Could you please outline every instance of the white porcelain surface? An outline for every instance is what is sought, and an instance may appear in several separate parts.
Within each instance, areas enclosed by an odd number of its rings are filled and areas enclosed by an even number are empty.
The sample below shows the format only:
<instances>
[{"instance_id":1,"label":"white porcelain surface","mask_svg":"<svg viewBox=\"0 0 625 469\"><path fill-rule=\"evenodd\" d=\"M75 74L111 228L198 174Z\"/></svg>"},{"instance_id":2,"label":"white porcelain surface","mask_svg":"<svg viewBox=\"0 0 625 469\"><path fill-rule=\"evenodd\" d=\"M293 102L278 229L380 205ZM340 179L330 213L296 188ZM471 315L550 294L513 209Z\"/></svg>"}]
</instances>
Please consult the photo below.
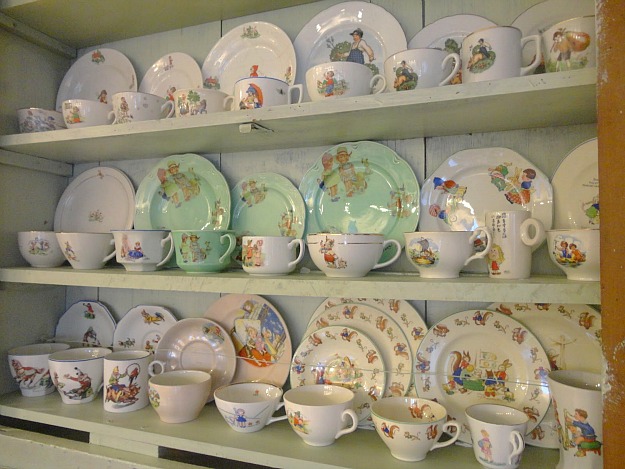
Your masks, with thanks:
<instances>
[{"instance_id":1,"label":"white porcelain surface","mask_svg":"<svg viewBox=\"0 0 625 469\"><path fill-rule=\"evenodd\" d=\"M141 81L138 91L162 97L169 100L173 100L176 90L185 89L195 89L202 88L202 74L199 66L195 59L186 53L178 52L173 52L164 55L151 66L146 72Z\"/></svg>"},{"instance_id":2,"label":"white porcelain surface","mask_svg":"<svg viewBox=\"0 0 625 469\"><path fill-rule=\"evenodd\" d=\"M31 133L65 129L67 127L65 123L61 112L39 108L25 108L16 110L16 114L18 121L19 133Z\"/></svg>"},{"instance_id":3,"label":"white porcelain surface","mask_svg":"<svg viewBox=\"0 0 625 469\"><path fill-rule=\"evenodd\" d=\"M561 230L551 230L547 231L547 245L549 254L552 261L557 266L564 272L569 280L600 281L600 230L596 229L563 229Z\"/></svg>"},{"instance_id":4,"label":"white porcelain surface","mask_svg":"<svg viewBox=\"0 0 625 469\"><path fill-rule=\"evenodd\" d=\"M113 105L95 100L77 99L71 99L62 102L62 108L63 118L67 127L71 129L101 125L107 125L113 123L113 117L109 115L113 109Z\"/></svg>"},{"instance_id":5,"label":"white porcelain surface","mask_svg":"<svg viewBox=\"0 0 625 469\"><path fill-rule=\"evenodd\" d=\"M62 343L39 343L12 348L7 351L7 355L10 373L19 387L22 396L29 397L34 397L46 395L54 392L55 387L50 374L48 360L49 355L55 352L68 349L70 345Z\"/></svg>"},{"instance_id":6,"label":"white porcelain surface","mask_svg":"<svg viewBox=\"0 0 625 469\"><path fill-rule=\"evenodd\" d=\"M168 262L174 252L174 244L169 230L113 230L116 257L116 261L124 266L127 271L137 271L144 272L156 270Z\"/></svg>"},{"instance_id":7,"label":"white porcelain surface","mask_svg":"<svg viewBox=\"0 0 625 469\"><path fill-rule=\"evenodd\" d=\"M175 115L178 118L184 118L204 115L209 113L226 111L231 109L234 97L216 89L178 89L173 96Z\"/></svg>"},{"instance_id":8,"label":"white porcelain surface","mask_svg":"<svg viewBox=\"0 0 625 469\"><path fill-rule=\"evenodd\" d=\"M542 32L543 52L546 72L554 72L596 67L597 63L596 58L597 48L595 30L595 15L568 19L555 24Z\"/></svg>"},{"instance_id":9,"label":"white porcelain surface","mask_svg":"<svg viewBox=\"0 0 625 469\"><path fill-rule=\"evenodd\" d=\"M105 384L103 391L104 410L113 413L123 413L135 411L141 409L149 404L148 397L148 365L152 359L152 354L146 350L116 351L104 357L103 373Z\"/></svg>"},{"instance_id":10,"label":"white porcelain surface","mask_svg":"<svg viewBox=\"0 0 625 469\"><path fill-rule=\"evenodd\" d=\"M373 74L370 68L359 63L338 61L339 62L329 62L316 65L307 70L305 76L307 92L312 101L319 101L344 97L354 97L382 93L387 88L387 80L381 73Z\"/></svg>"},{"instance_id":11,"label":"white porcelain surface","mask_svg":"<svg viewBox=\"0 0 625 469\"><path fill-rule=\"evenodd\" d=\"M145 305L137 305L129 310L120 320L115 329L113 339L113 351L128 350L144 350L154 353L157 345L161 340L166 331L170 329L177 321L169 309L161 306Z\"/></svg>"},{"instance_id":12,"label":"white porcelain surface","mask_svg":"<svg viewBox=\"0 0 625 469\"><path fill-rule=\"evenodd\" d=\"M17 233L18 247L21 255L32 267L58 267L66 261L57 239L54 231L23 231Z\"/></svg>"},{"instance_id":13,"label":"white porcelain surface","mask_svg":"<svg viewBox=\"0 0 625 469\"><path fill-rule=\"evenodd\" d=\"M56 324L55 341L68 343L73 346L94 347L110 347L113 343L113 339L116 323L113 317L106 306L102 303L96 301L84 300L75 303L67 309Z\"/></svg>"},{"instance_id":14,"label":"white porcelain surface","mask_svg":"<svg viewBox=\"0 0 625 469\"><path fill-rule=\"evenodd\" d=\"M287 82L280 79L269 77L246 77L236 81L234 85L232 110L250 110L302 102L303 88L302 84L291 85Z\"/></svg>"},{"instance_id":15,"label":"white porcelain surface","mask_svg":"<svg viewBox=\"0 0 625 469\"><path fill-rule=\"evenodd\" d=\"M60 232L55 234L65 257L74 269L81 270L89 270L102 269L107 262L115 256L115 252L113 236L111 233L102 233Z\"/></svg>"},{"instance_id":16,"label":"white porcelain surface","mask_svg":"<svg viewBox=\"0 0 625 469\"><path fill-rule=\"evenodd\" d=\"M212 385L211 375L206 372L195 370L178 370L166 372L149 378L149 401L161 420L166 423L182 423L194 420L198 417L204 406L211 391Z\"/></svg>"},{"instance_id":17,"label":"white porcelain surface","mask_svg":"<svg viewBox=\"0 0 625 469\"><path fill-rule=\"evenodd\" d=\"M113 95L112 100L113 109L109 114L110 117L114 117L113 124L124 124L134 122L150 120L156 120L164 118L168 118L174 115L174 102L153 94L138 92L122 92Z\"/></svg>"},{"instance_id":18,"label":"white porcelain surface","mask_svg":"<svg viewBox=\"0 0 625 469\"><path fill-rule=\"evenodd\" d=\"M243 270L252 275L280 275L287 274L295 270L296 266L303 259L305 252L305 244L303 240L298 238L279 236L242 236L242 262Z\"/></svg>"},{"instance_id":19,"label":"white porcelain surface","mask_svg":"<svg viewBox=\"0 0 625 469\"><path fill-rule=\"evenodd\" d=\"M460 68L460 56L455 52L449 52L432 48L420 48L401 51L387 58L384 64L384 72L387 84L387 90L392 92L397 91L408 91L423 88L428 88L446 85L456 76Z\"/></svg>"}]
</instances>

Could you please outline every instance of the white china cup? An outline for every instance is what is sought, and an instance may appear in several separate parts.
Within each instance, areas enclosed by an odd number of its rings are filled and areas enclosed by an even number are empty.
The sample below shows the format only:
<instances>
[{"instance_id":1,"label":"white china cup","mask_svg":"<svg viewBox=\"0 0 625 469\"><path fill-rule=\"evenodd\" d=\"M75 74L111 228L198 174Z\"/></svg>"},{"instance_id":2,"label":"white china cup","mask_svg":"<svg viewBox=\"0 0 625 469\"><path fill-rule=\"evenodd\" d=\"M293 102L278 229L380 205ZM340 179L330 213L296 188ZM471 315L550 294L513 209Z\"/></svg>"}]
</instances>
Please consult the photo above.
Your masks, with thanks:
<instances>
[{"instance_id":1,"label":"white china cup","mask_svg":"<svg viewBox=\"0 0 625 469\"><path fill-rule=\"evenodd\" d=\"M418 48L398 52L385 60L384 65L384 72L388 91L403 91L441 86L449 84L460 68L460 58L459 54L431 48Z\"/></svg>"},{"instance_id":2,"label":"white china cup","mask_svg":"<svg viewBox=\"0 0 625 469\"><path fill-rule=\"evenodd\" d=\"M15 381L19 386L21 394L26 397L34 397L46 395L54 392L55 387L50 373L48 359L52 353L70 348L69 344L59 343L38 343L12 348L7 353L10 372Z\"/></svg>"},{"instance_id":3,"label":"white china cup","mask_svg":"<svg viewBox=\"0 0 625 469\"><path fill-rule=\"evenodd\" d=\"M283 393L282 389L272 384L259 382L243 382L226 385L219 388L214 392L214 399L219 412L232 429L241 433L252 433L262 429L269 424L287 419L287 415L273 416L276 411L282 408L285 404L281 400Z\"/></svg>"},{"instance_id":4,"label":"white china cup","mask_svg":"<svg viewBox=\"0 0 625 469\"><path fill-rule=\"evenodd\" d=\"M457 278L462 268L474 260L486 257L491 247L492 241L492 235L486 227L479 227L472 231L426 232L416 232L404 233L406 258L418 269L421 278ZM476 252L475 242L479 236L486 239L486 245Z\"/></svg>"},{"instance_id":5,"label":"white china cup","mask_svg":"<svg viewBox=\"0 0 625 469\"><path fill-rule=\"evenodd\" d=\"M568 71L576 69L596 67L595 16L585 16L570 19L557 23L542 32L543 52L546 72Z\"/></svg>"},{"instance_id":6,"label":"white china cup","mask_svg":"<svg viewBox=\"0 0 625 469\"><path fill-rule=\"evenodd\" d=\"M114 241L112 233L73 233L59 232L56 236L62 251L65 257L70 263L74 269L80 270L99 269L103 268L106 263L115 256L115 249L111 246Z\"/></svg>"},{"instance_id":7,"label":"white china cup","mask_svg":"<svg viewBox=\"0 0 625 469\"><path fill-rule=\"evenodd\" d=\"M346 434L356 431L358 424L358 417L353 409L354 393L349 389L334 385L306 385L288 390L284 395L285 410L291 427L303 440L307 444L313 446L327 446L333 444L335 440Z\"/></svg>"},{"instance_id":8,"label":"white china cup","mask_svg":"<svg viewBox=\"0 0 625 469\"><path fill-rule=\"evenodd\" d=\"M287 274L293 271L298 263L303 259L305 252L304 240L292 237L272 236L242 236L242 264L243 270L252 275L278 275Z\"/></svg>"},{"instance_id":9,"label":"white china cup","mask_svg":"<svg viewBox=\"0 0 625 469\"><path fill-rule=\"evenodd\" d=\"M462 83L468 83L523 76L532 73L540 64L542 59L540 34L522 37L522 33L518 28L511 26L494 26L489 28L482 29L466 36L462 43L461 51L462 71ZM528 66L522 67L522 48L531 41L534 45L534 59Z\"/></svg>"},{"instance_id":10,"label":"white china cup","mask_svg":"<svg viewBox=\"0 0 625 469\"><path fill-rule=\"evenodd\" d=\"M108 114L110 118L114 118L113 124L121 124L149 120L157 120L163 118L168 118L174 116L174 102L153 94L134 91L126 91L117 93L112 96L112 100L113 110Z\"/></svg>"},{"instance_id":11,"label":"white china cup","mask_svg":"<svg viewBox=\"0 0 625 469\"><path fill-rule=\"evenodd\" d=\"M194 420L198 417L209 397L211 390L211 374L206 372L197 370L175 370L152 376L149 380L149 401L161 420L167 423L182 423Z\"/></svg>"},{"instance_id":12,"label":"white china cup","mask_svg":"<svg viewBox=\"0 0 625 469\"><path fill-rule=\"evenodd\" d=\"M27 231L23 232L18 232L18 244L19 250L22 256L31 266L44 268L49 267L56 267L62 265L66 260L58 242L55 232L49 231Z\"/></svg>"},{"instance_id":13,"label":"white china cup","mask_svg":"<svg viewBox=\"0 0 625 469\"><path fill-rule=\"evenodd\" d=\"M48 358L50 373L64 404L83 404L93 401L102 389L103 383L103 365L105 356L112 353L110 349L101 347L75 348L52 353Z\"/></svg>"},{"instance_id":14,"label":"white china cup","mask_svg":"<svg viewBox=\"0 0 625 469\"><path fill-rule=\"evenodd\" d=\"M104 357L103 373L105 384L103 392L104 410L108 412L119 413L125 413L141 409L149 404L148 395L148 384L149 376L147 368L153 357L149 351L139 350L115 351Z\"/></svg>"},{"instance_id":15,"label":"white china cup","mask_svg":"<svg viewBox=\"0 0 625 469\"><path fill-rule=\"evenodd\" d=\"M378 74L374 75L368 66L353 62L344 62L340 61L320 64L310 68L305 74L307 93L312 101L317 101L382 93L386 89L387 81L383 75Z\"/></svg>"},{"instance_id":16,"label":"white china cup","mask_svg":"<svg viewBox=\"0 0 625 469\"><path fill-rule=\"evenodd\" d=\"M465 411L472 439L472 444L476 460L484 467L492 469L515 469L519 466L525 446L524 437L526 433L529 417L523 412L513 408L498 404L476 404L468 407Z\"/></svg>"},{"instance_id":17,"label":"white china cup","mask_svg":"<svg viewBox=\"0 0 625 469\"><path fill-rule=\"evenodd\" d=\"M547 230L547 245L549 254L552 262L560 268L566 275L569 280L596 281L600 281L600 230L596 229L556 229L552 230Z\"/></svg>"},{"instance_id":18,"label":"white china cup","mask_svg":"<svg viewBox=\"0 0 625 469\"><path fill-rule=\"evenodd\" d=\"M119 263L128 271L154 271L168 262L174 252L173 240L169 230L111 230L115 240L111 241L115 245L116 261Z\"/></svg>"},{"instance_id":19,"label":"white china cup","mask_svg":"<svg viewBox=\"0 0 625 469\"><path fill-rule=\"evenodd\" d=\"M98 101L82 99L72 99L63 101L62 106L63 117L68 129L112 124L113 118L110 114L113 109L112 105Z\"/></svg>"},{"instance_id":20,"label":"white china cup","mask_svg":"<svg viewBox=\"0 0 625 469\"><path fill-rule=\"evenodd\" d=\"M303 96L303 87L301 84L291 85L284 81L276 78L266 77L248 77L240 79L234 84L232 110L249 110L296 103L301 103ZM297 90L298 96L294 100L294 94Z\"/></svg>"},{"instance_id":21,"label":"white china cup","mask_svg":"<svg viewBox=\"0 0 625 469\"><path fill-rule=\"evenodd\" d=\"M231 109L234 97L228 95L222 91L209 89L179 89L174 94L174 99L175 117L182 118L204 115L210 113L226 111Z\"/></svg>"},{"instance_id":22,"label":"white china cup","mask_svg":"<svg viewBox=\"0 0 625 469\"><path fill-rule=\"evenodd\" d=\"M64 129L67 127L64 121L63 114L57 111L38 108L23 108L16 111L18 122L19 133L30 133Z\"/></svg>"},{"instance_id":23,"label":"white china cup","mask_svg":"<svg viewBox=\"0 0 625 469\"><path fill-rule=\"evenodd\" d=\"M393 456L399 460L413 462L425 459L429 451L451 445L457 440L460 434L460 424L453 421L447 421L447 411L442 405L430 400L411 397L387 397L373 402L371 406L371 414L376 431ZM444 432L452 435L453 431L453 436L443 442L438 442Z\"/></svg>"},{"instance_id":24,"label":"white china cup","mask_svg":"<svg viewBox=\"0 0 625 469\"><path fill-rule=\"evenodd\" d=\"M401 254L401 246L398 241L391 239L385 240L384 234L353 234L345 233L341 234L318 233L307 235L307 248L314 263L327 277L334 277L353 278L366 276L370 270L382 268L390 265L398 259ZM395 246L396 251L390 259L384 262L379 262L384 249L391 245Z\"/></svg>"}]
</instances>

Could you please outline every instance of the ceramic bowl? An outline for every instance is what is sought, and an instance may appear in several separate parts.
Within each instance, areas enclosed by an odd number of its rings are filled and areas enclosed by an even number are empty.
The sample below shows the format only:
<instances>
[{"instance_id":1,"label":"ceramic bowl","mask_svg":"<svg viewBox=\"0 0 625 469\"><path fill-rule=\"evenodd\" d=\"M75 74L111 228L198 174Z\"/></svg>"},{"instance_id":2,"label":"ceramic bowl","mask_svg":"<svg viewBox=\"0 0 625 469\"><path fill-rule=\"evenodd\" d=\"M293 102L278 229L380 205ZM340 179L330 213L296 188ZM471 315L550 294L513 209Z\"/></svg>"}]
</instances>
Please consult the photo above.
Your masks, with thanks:
<instances>
[{"instance_id":1,"label":"ceramic bowl","mask_svg":"<svg viewBox=\"0 0 625 469\"><path fill-rule=\"evenodd\" d=\"M570 19L554 24L542 33L543 54L546 72L567 71L577 69L596 67L595 16L585 16Z\"/></svg>"},{"instance_id":2,"label":"ceramic bowl","mask_svg":"<svg viewBox=\"0 0 625 469\"><path fill-rule=\"evenodd\" d=\"M307 93L312 101L319 101L338 98L359 96L382 93L386 88L387 82L383 75L374 75L368 66L353 62L340 61L320 64L310 68L305 74Z\"/></svg>"},{"instance_id":3,"label":"ceramic bowl","mask_svg":"<svg viewBox=\"0 0 625 469\"><path fill-rule=\"evenodd\" d=\"M74 269L82 270L87 269L99 269L103 268L107 261L111 259L115 256L114 238L112 233L70 233L62 232L56 234L56 236L64 256L70 263Z\"/></svg>"},{"instance_id":4,"label":"ceramic bowl","mask_svg":"<svg viewBox=\"0 0 625 469\"><path fill-rule=\"evenodd\" d=\"M182 423L196 419L206 403L211 390L211 375L207 372L196 370L175 370L152 376L149 380L149 399L150 403L163 422L170 423Z\"/></svg>"},{"instance_id":5,"label":"ceramic bowl","mask_svg":"<svg viewBox=\"0 0 625 469\"><path fill-rule=\"evenodd\" d=\"M163 118L168 118L174 116L174 102L152 94L134 91L126 91L114 94L112 98L112 109L108 115L113 120L113 124L121 124L149 120L155 120Z\"/></svg>"},{"instance_id":6,"label":"ceramic bowl","mask_svg":"<svg viewBox=\"0 0 625 469\"><path fill-rule=\"evenodd\" d=\"M112 105L98 101L82 99L72 99L63 101L62 106L63 117L68 128L78 128L102 125L107 125L112 123L112 119L109 115L113 108Z\"/></svg>"},{"instance_id":7,"label":"ceramic bowl","mask_svg":"<svg viewBox=\"0 0 625 469\"><path fill-rule=\"evenodd\" d=\"M55 233L51 231L26 231L24 232L18 232L18 247L23 258L33 267L47 268L61 266L66 260L59 244Z\"/></svg>"},{"instance_id":8,"label":"ceramic bowl","mask_svg":"<svg viewBox=\"0 0 625 469\"><path fill-rule=\"evenodd\" d=\"M55 387L49 370L48 358L52 353L70 348L69 344L59 343L39 343L12 348L8 352L8 361L11 374L20 388L21 394L26 397L33 397L42 396L54 392Z\"/></svg>"},{"instance_id":9,"label":"ceramic bowl","mask_svg":"<svg viewBox=\"0 0 625 469\"><path fill-rule=\"evenodd\" d=\"M547 231L548 249L551 260L564 272L569 280L600 281L600 231L597 229L556 229Z\"/></svg>"},{"instance_id":10,"label":"ceramic bowl","mask_svg":"<svg viewBox=\"0 0 625 469\"><path fill-rule=\"evenodd\" d=\"M24 108L16 111L20 133L30 133L64 129L66 128L62 113L54 110L50 110L39 108Z\"/></svg>"}]
</instances>

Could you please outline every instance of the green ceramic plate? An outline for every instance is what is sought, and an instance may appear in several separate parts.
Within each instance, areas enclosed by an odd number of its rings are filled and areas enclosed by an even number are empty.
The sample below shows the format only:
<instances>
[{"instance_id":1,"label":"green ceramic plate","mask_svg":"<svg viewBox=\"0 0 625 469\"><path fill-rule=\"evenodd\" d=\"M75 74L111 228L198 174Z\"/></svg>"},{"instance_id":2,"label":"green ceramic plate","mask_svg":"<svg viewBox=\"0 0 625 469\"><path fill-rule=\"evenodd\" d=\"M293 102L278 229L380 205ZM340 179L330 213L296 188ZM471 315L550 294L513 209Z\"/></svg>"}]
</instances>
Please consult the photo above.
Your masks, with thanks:
<instances>
[{"instance_id":1,"label":"green ceramic plate","mask_svg":"<svg viewBox=\"0 0 625 469\"><path fill-rule=\"evenodd\" d=\"M230 218L230 193L226 180L210 161L196 154L170 155L159 162L140 183L135 200L135 229L192 229L223 230L228 229Z\"/></svg>"}]
</instances>

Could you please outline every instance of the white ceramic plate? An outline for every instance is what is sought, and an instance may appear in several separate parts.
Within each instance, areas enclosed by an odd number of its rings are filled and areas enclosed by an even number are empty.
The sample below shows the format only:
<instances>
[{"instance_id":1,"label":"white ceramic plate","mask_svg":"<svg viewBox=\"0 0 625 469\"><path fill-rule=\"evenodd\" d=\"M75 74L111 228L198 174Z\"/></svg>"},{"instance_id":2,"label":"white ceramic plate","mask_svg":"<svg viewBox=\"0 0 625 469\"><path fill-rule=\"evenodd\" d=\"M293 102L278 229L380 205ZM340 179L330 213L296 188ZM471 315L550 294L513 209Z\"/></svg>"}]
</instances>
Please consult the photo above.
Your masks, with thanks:
<instances>
[{"instance_id":1,"label":"white ceramic plate","mask_svg":"<svg viewBox=\"0 0 625 469\"><path fill-rule=\"evenodd\" d=\"M87 300L83 300L75 303L62 315L57 324L55 335L55 341L68 343L73 346L94 347L110 347L113 343L113 337L116 324L114 319L106 306L100 302Z\"/></svg>"},{"instance_id":2,"label":"white ceramic plate","mask_svg":"<svg viewBox=\"0 0 625 469\"><path fill-rule=\"evenodd\" d=\"M290 388L311 384L333 384L348 388L355 393L354 408L359 418L359 426L371 426L371 403L382 397L386 386L386 371L381 352L368 335L358 329L345 326L328 326L317 330L305 336L294 354L290 375Z\"/></svg>"},{"instance_id":3,"label":"white ceramic plate","mask_svg":"<svg viewBox=\"0 0 625 469\"><path fill-rule=\"evenodd\" d=\"M155 349L165 333L178 321L167 308L159 306L143 305L139 305L130 309L124 316L117 325L114 333L113 342L113 347L114 351L123 350L145 350L154 353Z\"/></svg>"},{"instance_id":4,"label":"white ceramic plate","mask_svg":"<svg viewBox=\"0 0 625 469\"><path fill-rule=\"evenodd\" d=\"M236 27L223 36L210 51L202 66L203 87L213 89L218 89L228 94L233 94L235 82L242 78L254 76L278 78L292 84L297 70L295 50L289 37L283 30L276 26L267 22L255 21Z\"/></svg>"},{"instance_id":5,"label":"white ceramic plate","mask_svg":"<svg viewBox=\"0 0 625 469\"><path fill-rule=\"evenodd\" d=\"M554 195L554 226L559 229L578 229L593 228L598 229L600 225L599 197L598 158L598 148L597 139L593 138L581 144L571 151L559 165L552 179L552 183Z\"/></svg>"},{"instance_id":6,"label":"white ceramic plate","mask_svg":"<svg viewBox=\"0 0 625 469\"><path fill-rule=\"evenodd\" d=\"M111 230L131 229L133 225L135 191L132 183L125 173L115 168L101 167L96 167L83 172L71 182L62 195L56 208L54 222L54 231L71 232L107 233Z\"/></svg>"},{"instance_id":7,"label":"white ceramic plate","mask_svg":"<svg viewBox=\"0 0 625 469\"><path fill-rule=\"evenodd\" d=\"M166 332L158 344L153 359L165 362L165 371L180 370L199 370L209 372L211 376L211 392L209 400L213 399L214 390L221 386L229 384L235 374L237 363L234 346L226 331L218 323L206 318L187 318L179 321Z\"/></svg>"},{"instance_id":8,"label":"white ceramic plate","mask_svg":"<svg viewBox=\"0 0 625 469\"><path fill-rule=\"evenodd\" d=\"M56 102L56 110L62 113L62 102L69 99L84 99L112 103L112 94L125 91L137 91L137 80L133 65L126 56L117 50L102 48L90 52L82 56L73 64L65 75L58 90Z\"/></svg>"},{"instance_id":9,"label":"white ceramic plate","mask_svg":"<svg viewBox=\"0 0 625 469\"><path fill-rule=\"evenodd\" d=\"M233 294L224 296L209 306L203 316L221 323L234 342L238 362L234 381L259 381L268 382L280 387L284 385L289 375L292 356L292 343L286 324L275 307L265 299L256 295Z\"/></svg>"},{"instance_id":10,"label":"white ceramic plate","mask_svg":"<svg viewBox=\"0 0 625 469\"><path fill-rule=\"evenodd\" d=\"M176 90L202 88L202 73L200 67L194 58L185 53L174 52L165 55L155 62L145 74L139 86L139 91L159 96L173 101L173 95Z\"/></svg>"},{"instance_id":11,"label":"white ceramic plate","mask_svg":"<svg viewBox=\"0 0 625 469\"><path fill-rule=\"evenodd\" d=\"M407 48L405 33L396 18L381 7L371 3L360 1L351 1L337 4L321 12L311 19L302 29L295 39L294 44L297 57L298 68L295 83L304 83L307 70L319 64L334 61L346 60L345 54L349 52L353 41L351 34L356 28L360 28L363 32L362 40L368 45L373 52L374 60L370 62L368 54L364 53L364 63L369 64L374 73L384 73L384 61L390 56ZM306 92L305 100L310 100Z\"/></svg>"},{"instance_id":12,"label":"white ceramic plate","mask_svg":"<svg viewBox=\"0 0 625 469\"><path fill-rule=\"evenodd\" d=\"M487 310L469 310L453 314L433 326L422 341L418 350L415 386L418 396L435 400L446 408L449 416L461 424L460 442L472 443L464 410L471 405L481 403L495 403L509 406L525 412L529 418L527 433L531 433L545 416L550 404L550 395L547 383L547 375L550 369L548 357L539 341L524 325L507 315Z\"/></svg>"},{"instance_id":13,"label":"white ceramic plate","mask_svg":"<svg viewBox=\"0 0 625 469\"><path fill-rule=\"evenodd\" d=\"M602 373L603 359L601 347L601 314L588 305L573 304L493 303L488 308L511 316L532 331L545 350L550 361L551 369L566 369ZM559 448L557 424L553 408L550 407L544 418L526 439L526 443L533 446L548 448Z\"/></svg>"}]
</instances>

